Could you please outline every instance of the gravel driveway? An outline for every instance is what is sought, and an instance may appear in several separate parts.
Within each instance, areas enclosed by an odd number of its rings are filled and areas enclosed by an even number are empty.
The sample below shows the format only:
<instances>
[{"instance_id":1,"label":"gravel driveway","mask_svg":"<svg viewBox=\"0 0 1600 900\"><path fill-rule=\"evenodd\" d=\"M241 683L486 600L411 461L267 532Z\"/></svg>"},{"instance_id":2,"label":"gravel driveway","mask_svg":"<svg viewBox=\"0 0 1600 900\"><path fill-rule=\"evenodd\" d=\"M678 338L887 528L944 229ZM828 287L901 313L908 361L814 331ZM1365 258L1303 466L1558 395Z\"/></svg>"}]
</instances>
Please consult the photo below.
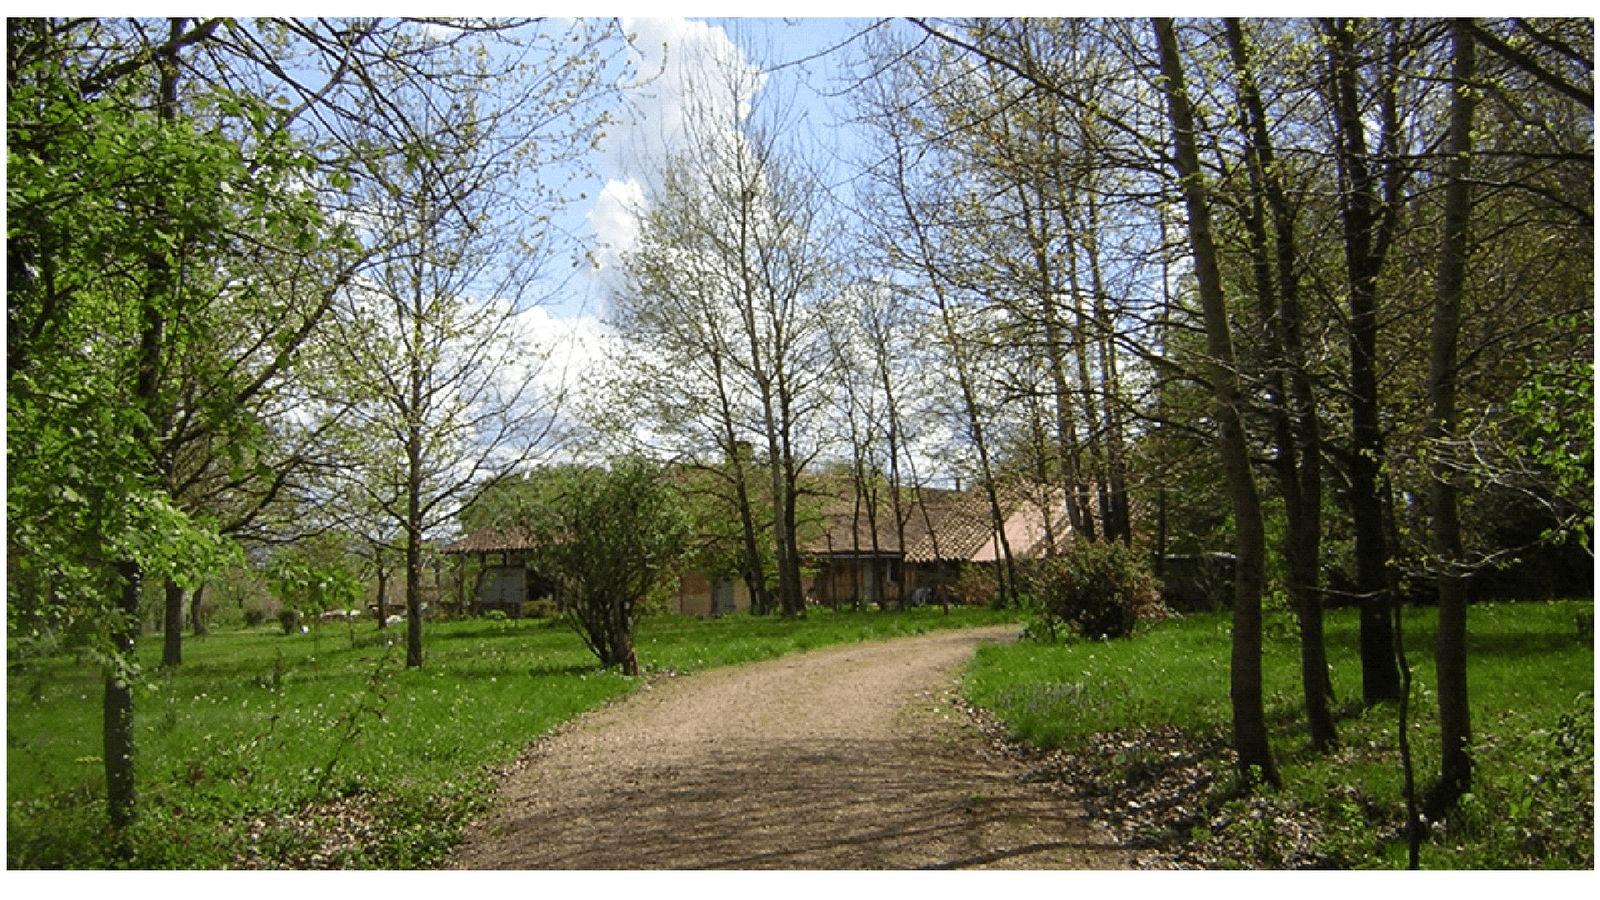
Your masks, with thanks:
<instances>
[{"instance_id":1,"label":"gravel driveway","mask_svg":"<svg viewBox=\"0 0 1600 900\"><path fill-rule=\"evenodd\" d=\"M617 703L585 715L541 741L505 779L496 806L474 826L448 866L475 869L702 869L1123 868L1134 862L1076 808L1023 781L1021 765L994 753L952 704L959 670L980 642L1016 639L1016 626L947 632L822 650L756 664L658 680Z\"/></svg>"}]
</instances>

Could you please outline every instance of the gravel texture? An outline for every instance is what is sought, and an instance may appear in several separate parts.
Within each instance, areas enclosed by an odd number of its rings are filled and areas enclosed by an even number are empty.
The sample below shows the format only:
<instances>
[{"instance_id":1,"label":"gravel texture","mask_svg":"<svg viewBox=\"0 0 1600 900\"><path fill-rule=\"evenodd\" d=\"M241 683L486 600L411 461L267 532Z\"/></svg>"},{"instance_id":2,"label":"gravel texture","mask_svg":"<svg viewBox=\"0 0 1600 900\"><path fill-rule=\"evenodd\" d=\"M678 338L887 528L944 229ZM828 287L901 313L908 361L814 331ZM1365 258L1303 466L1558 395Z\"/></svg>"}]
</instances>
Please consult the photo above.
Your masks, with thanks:
<instances>
[{"instance_id":1,"label":"gravel texture","mask_svg":"<svg viewBox=\"0 0 1600 900\"><path fill-rule=\"evenodd\" d=\"M751 665L656 680L623 700L583 716L538 743L503 779L499 801L469 833L447 865L459 869L865 869L978 868L1045 869L1128 868L1138 864L1077 803L1029 778L1028 764L996 748L959 708L955 692L958 672L980 642L1015 640L1018 628L1006 626L948 632L817 651Z\"/></svg>"}]
</instances>

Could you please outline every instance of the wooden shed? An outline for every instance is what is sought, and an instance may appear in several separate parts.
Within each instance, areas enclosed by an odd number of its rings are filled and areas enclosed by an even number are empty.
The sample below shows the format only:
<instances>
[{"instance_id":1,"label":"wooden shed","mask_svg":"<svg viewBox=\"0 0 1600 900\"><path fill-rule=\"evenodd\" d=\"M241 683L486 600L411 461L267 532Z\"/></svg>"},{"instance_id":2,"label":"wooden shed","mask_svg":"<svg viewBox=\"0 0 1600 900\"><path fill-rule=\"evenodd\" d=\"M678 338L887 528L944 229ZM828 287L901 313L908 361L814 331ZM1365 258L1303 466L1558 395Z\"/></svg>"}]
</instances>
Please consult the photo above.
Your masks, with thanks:
<instances>
[{"instance_id":1,"label":"wooden shed","mask_svg":"<svg viewBox=\"0 0 1600 900\"><path fill-rule=\"evenodd\" d=\"M443 548L444 554L464 559L476 559L479 565L470 602L470 610L477 615L496 609L513 618L523 617L529 603L542 599L551 599L560 604L558 585L550 579L541 576L527 565L533 547L531 537L521 528L498 529L484 527Z\"/></svg>"}]
</instances>

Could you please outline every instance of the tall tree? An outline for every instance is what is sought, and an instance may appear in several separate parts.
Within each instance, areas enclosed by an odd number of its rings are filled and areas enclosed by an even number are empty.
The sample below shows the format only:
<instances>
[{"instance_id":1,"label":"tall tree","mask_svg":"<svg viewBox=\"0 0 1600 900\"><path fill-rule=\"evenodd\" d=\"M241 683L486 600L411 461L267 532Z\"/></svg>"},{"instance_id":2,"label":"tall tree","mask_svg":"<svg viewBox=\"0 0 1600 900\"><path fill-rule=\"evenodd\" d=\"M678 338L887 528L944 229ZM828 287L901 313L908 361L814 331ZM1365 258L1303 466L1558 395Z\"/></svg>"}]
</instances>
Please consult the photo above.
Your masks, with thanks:
<instances>
[{"instance_id":1,"label":"tall tree","mask_svg":"<svg viewBox=\"0 0 1600 900\"><path fill-rule=\"evenodd\" d=\"M827 376L828 345L822 306L835 287L836 267L830 245L832 210L820 180L807 170L802 154L786 140L781 99L761 94L760 75L741 60L712 57L692 83L696 100L685 117L686 149L673 156L647 193L639 247L629 265L637 275L613 302L632 337L648 342L668 336L702 342L708 361L719 367L717 407L706 411L719 418L720 445L733 452L747 440L764 443L776 556L778 605L787 616L804 612L797 533L800 475L816 452L820 436L809 430L823 404L820 388ZM696 331L668 330L648 306L682 309ZM679 391L684 386L676 379L656 386L658 391ZM668 347L672 353L697 352L692 343Z\"/></svg>"},{"instance_id":2,"label":"tall tree","mask_svg":"<svg viewBox=\"0 0 1600 900\"><path fill-rule=\"evenodd\" d=\"M1304 347L1299 249L1293 213L1269 127L1265 104L1256 80L1253 44L1240 20L1228 19L1224 25L1240 106L1249 189L1239 214L1248 231L1253 283L1268 346L1265 378L1276 453L1274 464L1286 518L1287 589L1293 601L1300 627L1302 684L1312 745L1326 750L1338 741L1330 705L1333 698L1324 638L1321 572L1322 504L1322 440L1317 401Z\"/></svg>"},{"instance_id":3,"label":"tall tree","mask_svg":"<svg viewBox=\"0 0 1600 900\"><path fill-rule=\"evenodd\" d=\"M539 31L485 52L444 57L422 81L376 82L370 121L379 121L386 108L402 109L417 132L433 135L431 143L367 161L362 216L391 246L343 297L331 339L341 366L332 389L359 399L346 417L350 470L340 480L346 492L393 525L404 560L408 667L423 666L424 573L429 541L485 483L504 477L549 446L561 395L541 394L537 377L549 348L537 348L519 331L520 315L541 298L539 276L556 248L544 221L563 198L554 190L532 188L526 177L541 165L575 158L601 128L603 116L574 109L574 98L592 98L601 88L597 47L606 30L576 25ZM377 143L382 133L358 126L348 137L353 144Z\"/></svg>"},{"instance_id":4,"label":"tall tree","mask_svg":"<svg viewBox=\"0 0 1600 900\"><path fill-rule=\"evenodd\" d=\"M1441 454L1443 443L1453 438L1457 427L1458 345L1463 294L1470 251L1471 188L1476 61L1476 42L1471 21L1456 19L1450 25L1452 52L1449 128L1446 147L1443 222L1432 319L1429 388L1430 412L1426 434ZM1441 735L1440 778L1428 804L1431 818L1436 818L1470 788L1472 774L1470 717L1467 680L1467 600L1456 480L1461 476L1443 454L1431 466L1431 546L1439 603L1436 664Z\"/></svg>"},{"instance_id":5,"label":"tall tree","mask_svg":"<svg viewBox=\"0 0 1600 900\"><path fill-rule=\"evenodd\" d=\"M195 583L223 548L215 525L179 509L173 479L186 443L204 436L247 442L245 409L277 378L320 314L314 301L261 324L259 344L226 335L227 310L249 305L251 290L239 287L252 252L340 246L304 193L284 189L309 161L301 149L282 137L282 118L259 98L208 84L183 91L187 61L223 34L221 20L163 22L8 20L8 413L12 428L26 428L30 446L8 443L8 523L31 523L8 529L8 595L14 608L74 622L104 637L94 648L106 663L104 728L108 805L112 825L123 827L134 819L133 689L141 587L147 577ZM190 355L217 361L198 384L206 403L181 402L195 388L178 376ZM235 348L219 360L212 346Z\"/></svg>"},{"instance_id":6,"label":"tall tree","mask_svg":"<svg viewBox=\"0 0 1600 900\"><path fill-rule=\"evenodd\" d=\"M986 247L965 229L985 216L979 191L970 188L946 166L958 164L932 136L944 132L934 117L939 111L907 101L928 96L931 83L942 82L937 58L863 85L861 117L872 124L877 141L860 201L869 206L867 242L884 261L894 288L919 301L916 333L930 350L931 362L957 389L930 396L930 415L946 420L940 429L953 435L945 451L965 458L945 465L974 478L986 501L992 523L1003 522L997 412L1001 406L984 330L996 324L981 308L981 290L966 278L970 266L980 266ZM1017 578L1009 541L1001 529L997 572L1001 597L1012 597ZM906 50L890 44L875 51L876 56L889 59Z\"/></svg>"},{"instance_id":7,"label":"tall tree","mask_svg":"<svg viewBox=\"0 0 1600 900\"><path fill-rule=\"evenodd\" d=\"M883 334L872 329L882 321L870 295L860 297L858 311L852 316L849 301L840 304L840 315L830 318L828 330L836 382L840 387L834 399L834 415L842 419L843 431L849 435L850 456L848 466L852 491L850 546L829 549L850 551L856 559L878 559L880 555L880 518L886 511L885 506L898 488L894 482L885 483L884 476L894 465L883 454L896 455L894 428L886 426L876 375L869 348L860 345ZM852 596L858 608L862 603L886 605L885 573L875 573L866 586L859 583L860 568L852 568ZM899 546L904 547L903 524L897 526L902 537ZM862 547L863 523L868 546Z\"/></svg>"},{"instance_id":8,"label":"tall tree","mask_svg":"<svg viewBox=\"0 0 1600 900\"><path fill-rule=\"evenodd\" d=\"M777 605L772 592L769 541L772 504L747 435L753 434L753 418L740 384L726 324L714 305L702 302L712 288L690 287L696 275L668 245L657 243L655 226L647 225L635 250L626 259L625 287L612 304L612 323L630 341L620 349L623 378L592 387L591 394L604 400L588 416L602 434L686 461L709 476L700 492L712 501L700 534L704 570L712 576L737 575L745 582L756 614L769 614ZM737 529L729 541L725 527L731 518ZM649 433L638 434L642 423Z\"/></svg>"},{"instance_id":9,"label":"tall tree","mask_svg":"<svg viewBox=\"0 0 1600 900\"><path fill-rule=\"evenodd\" d=\"M1339 176L1339 208L1342 223L1348 309L1350 440L1346 458L1351 522L1355 541L1355 589L1360 607L1360 645L1364 700L1369 704L1398 699L1401 686L1394 655L1390 608L1394 600L1394 564L1391 542L1386 533L1384 458L1378 341L1382 320L1379 307L1380 278L1398 227L1407 172L1404 167L1398 89L1404 46L1398 23L1385 23L1382 51L1362 52L1378 35L1367 34L1367 42L1357 38L1371 27L1343 18L1322 22L1327 52L1329 102ZM1376 119L1377 148L1368 146L1369 122ZM1368 68L1377 70L1371 85L1363 84L1363 74ZM1369 108L1370 98L1377 99L1377 109Z\"/></svg>"},{"instance_id":10,"label":"tall tree","mask_svg":"<svg viewBox=\"0 0 1600 900\"><path fill-rule=\"evenodd\" d=\"M916 209L940 237L938 258L950 297L960 298L973 325L963 336L974 372L999 387L999 413L1029 411L1003 427L1008 436L1036 434L1009 444L1032 447L1031 477L1060 484L1075 538L1128 540L1132 537L1127 456L1135 386L1147 375L1129 359L1151 357L1139 335L1159 308L1142 287L1157 280L1158 243L1143 225L1153 187L1149 115L1128 75L1141 53L1121 22L983 19L912 23L937 41L877 51L875 60L905 59L903 82L883 91L870 121L899 120L916 167L936 172L936 183L920 192ZM885 145L873 170L887 172L895 150Z\"/></svg>"},{"instance_id":11,"label":"tall tree","mask_svg":"<svg viewBox=\"0 0 1600 900\"><path fill-rule=\"evenodd\" d=\"M1218 448L1234 511L1236 535L1230 693L1232 702L1234 742L1242 775L1276 786L1281 782L1271 751L1265 719L1262 679L1262 601L1265 536L1261 504L1254 478L1241 410L1244 404L1219 267L1206 180L1199 161L1194 114L1187 90L1177 33L1172 19L1152 19L1158 46L1162 83L1171 121L1174 150L1172 162L1188 216L1189 243L1198 295L1204 313L1207 354L1207 375L1214 393Z\"/></svg>"}]
</instances>

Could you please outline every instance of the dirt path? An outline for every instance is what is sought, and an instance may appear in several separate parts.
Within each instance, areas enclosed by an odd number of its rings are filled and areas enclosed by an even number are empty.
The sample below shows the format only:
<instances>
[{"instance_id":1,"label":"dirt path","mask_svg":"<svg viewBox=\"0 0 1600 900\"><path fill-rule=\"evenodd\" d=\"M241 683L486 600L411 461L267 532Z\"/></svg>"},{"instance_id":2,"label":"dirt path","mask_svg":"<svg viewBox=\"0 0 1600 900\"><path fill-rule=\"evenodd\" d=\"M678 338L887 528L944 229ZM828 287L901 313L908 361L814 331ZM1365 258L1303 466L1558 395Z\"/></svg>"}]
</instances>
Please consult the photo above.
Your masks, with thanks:
<instances>
[{"instance_id":1,"label":"dirt path","mask_svg":"<svg viewBox=\"0 0 1600 900\"><path fill-rule=\"evenodd\" d=\"M1132 861L1074 808L1021 781L1017 764L989 753L985 742L950 704L960 667L981 641L1015 639L1014 626L942 633L827 650L657 682L622 701L582 717L540 743L504 783L500 800L450 861L453 868L624 869L1121 868Z\"/></svg>"}]
</instances>

